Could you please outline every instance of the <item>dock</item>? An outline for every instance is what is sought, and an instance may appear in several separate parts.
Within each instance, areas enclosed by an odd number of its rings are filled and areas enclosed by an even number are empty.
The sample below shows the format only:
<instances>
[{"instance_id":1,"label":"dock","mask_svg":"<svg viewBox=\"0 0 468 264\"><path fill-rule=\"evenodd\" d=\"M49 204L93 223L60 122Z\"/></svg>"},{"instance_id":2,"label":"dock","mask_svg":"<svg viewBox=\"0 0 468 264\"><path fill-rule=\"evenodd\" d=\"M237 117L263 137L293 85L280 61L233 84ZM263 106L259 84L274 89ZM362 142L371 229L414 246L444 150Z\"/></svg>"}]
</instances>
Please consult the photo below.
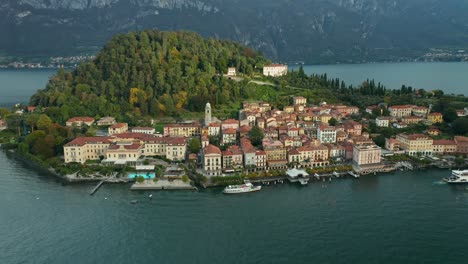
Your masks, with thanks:
<instances>
[{"instance_id":1,"label":"dock","mask_svg":"<svg viewBox=\"0 0 468 264\"><path fill-rule=\"evenodd\" d=\"M100 188L104 183L103 179L102 181L99 182L90 193L90 195L94 195Z\"/></svg>"},{"instance_id":2,"label":"dock","mask_svg":"<svg viewBox=\"0 0 468 264\"><path fill-rule=\"evenodd\" d=\"M352 171L348 171L348 174L354 177L355 178L359 178L360 176L360 175Z\"/></svg>"},{"instance_id":3,"label":"dock","mask_svg":"<svg viewBox=\"0 0 468 264\"><path fill-rule=\"evenodd\" d=\"M193 186L189 184L191 183L185 183L181 180L175 180L171 181L165 180L159 180L158 182L154 182L151 180L147 180L142 183L137 183L139 182L134 183L131 187L130 190L134 191L141 190L139 191L150 190L197 190L199 189Z\"/></svg>"}]
</instances>

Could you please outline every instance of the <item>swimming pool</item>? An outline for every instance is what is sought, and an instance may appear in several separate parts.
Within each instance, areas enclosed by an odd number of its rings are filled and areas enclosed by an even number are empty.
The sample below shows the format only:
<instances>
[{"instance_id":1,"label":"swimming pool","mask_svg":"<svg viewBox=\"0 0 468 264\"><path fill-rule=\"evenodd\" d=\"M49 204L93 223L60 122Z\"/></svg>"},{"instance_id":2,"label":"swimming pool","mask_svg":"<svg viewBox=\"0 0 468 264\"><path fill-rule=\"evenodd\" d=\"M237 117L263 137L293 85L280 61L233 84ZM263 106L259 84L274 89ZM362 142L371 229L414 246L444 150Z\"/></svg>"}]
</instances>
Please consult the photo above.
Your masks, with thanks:
<instances>
[{"instance_id":1,"label":"swimming pool","mask_svg":"<svg viewBox=\"0 0 468 264\"><path fill-rule=\"evenodd\" d=\"M128 174L128 178L133 179L139 177L137 176L142 176L146 179L151 179L155 178L155 174L154 172L150 172L148 173L132 173Z\"/></svg>"}]
</instances>

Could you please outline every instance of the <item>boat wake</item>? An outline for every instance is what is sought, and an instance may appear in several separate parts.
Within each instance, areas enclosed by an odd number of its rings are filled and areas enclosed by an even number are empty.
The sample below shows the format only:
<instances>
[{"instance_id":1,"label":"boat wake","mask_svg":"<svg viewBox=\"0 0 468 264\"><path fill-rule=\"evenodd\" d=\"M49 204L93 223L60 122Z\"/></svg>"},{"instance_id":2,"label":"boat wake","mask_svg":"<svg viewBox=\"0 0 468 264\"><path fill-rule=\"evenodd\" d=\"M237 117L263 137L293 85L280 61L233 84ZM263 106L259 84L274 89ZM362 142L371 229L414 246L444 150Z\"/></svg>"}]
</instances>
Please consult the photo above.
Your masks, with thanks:
<instances>
[{"instance_id":1,"label":"boat wake","mask_svg":"<svg viewBox=\"0 0 468 264\"><path fill-rule=\"evenodd\" d=\"M433 185L443 185L447 184L447 182L440 180L441 181L437 181L433 182Z\"/></svg>"}]
</instances>

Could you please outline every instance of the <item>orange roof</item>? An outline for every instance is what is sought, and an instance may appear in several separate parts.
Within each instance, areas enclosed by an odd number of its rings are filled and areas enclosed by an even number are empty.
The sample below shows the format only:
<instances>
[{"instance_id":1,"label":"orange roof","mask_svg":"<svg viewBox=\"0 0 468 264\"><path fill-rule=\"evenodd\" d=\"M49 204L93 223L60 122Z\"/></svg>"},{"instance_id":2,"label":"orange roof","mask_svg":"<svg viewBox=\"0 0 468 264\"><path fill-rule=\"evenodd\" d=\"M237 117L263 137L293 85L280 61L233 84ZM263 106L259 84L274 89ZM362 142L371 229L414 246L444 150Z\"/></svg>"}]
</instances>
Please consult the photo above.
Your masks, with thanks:
<instances>
[{"instance_id":1,"label":"orange roof","mask_svg":"<svg viewBox=\"0 0 468 264\"><path fill-rule=\"evenodd\" d=\"M433 141L433 145L456 145L456 144L454 140L446 140L443 139L439 140L435 140Z\"/></svg>"},{"instance_id":2,"label":"orange roof","mask_svg":"<svg viewBox=\"0 0 468 264\"><path fill-rule=\"evenodd\" d=\"M118 144L114 144L110 146L109 146L108 150L117 150L121 148L122 146L125 149L130 150L134 150L138 149L142 147L142 144L136 142L132 142L134 143L128 145Z\"/></svg>"},{"instance_id":3,"label":"orange roof","mask_svg":"<svg viewBox=\"0 0 468 264\"><path fill-rule=\"evenodd\" d=\"M211 144L207 145L204 149L204 154L217 154L221 155L221 150L217 147Z\"/></svg>"},{"instance_id":4,"label":"orange roof","mask_svg":"<svg viewBox=\"0 0 468 264\"><path fill-rule=\"evenodd\" d=\"M86 144L95 144L99 143L106 144L110 144L109 137L78 137L73 140L65 145L66 146L82 146Z\"/></svg>"},{"instance_id":5,"label":"orange roof","mask_svg":"<svg viewBox=\"0 0 468 264\"><path fill-rule=\"evenodd\" d=\"M300 155L300 153L296 148L295 150L294 148L290 150L288 154L291 155Z\"/></svg>"},{"instance_id":6,"label":"orange roof","mask_svg":"<svg viewBox=\"0 0 468 264\"><path fill-rule=\"evenodd\" d=\"M222 124L239 124L239 121L234 119L229 119L222 121Z\"/></svg>"},{"instance_id":7,"label":"orange roof","mask_svg":"<svg viewBox=\"0 0 468 264\"><path fill-rule=\"evenodd\" d=\"M128 124L126 123L117 123L115 124L110 127L111 129L122 128L126 126L128 126Z\"/></svg>"},{"instance_id":8,"label":"orange roof","mask_svg":"<svg viewBox=\"0 0 468 264\"><path fill-rule=\"evenodd\" d=\"M227 128L229 129L225 129L221 132L224 134L236 134L237 130L236 132L236 129L232 128Z\"/></svg>"}]
</instances>

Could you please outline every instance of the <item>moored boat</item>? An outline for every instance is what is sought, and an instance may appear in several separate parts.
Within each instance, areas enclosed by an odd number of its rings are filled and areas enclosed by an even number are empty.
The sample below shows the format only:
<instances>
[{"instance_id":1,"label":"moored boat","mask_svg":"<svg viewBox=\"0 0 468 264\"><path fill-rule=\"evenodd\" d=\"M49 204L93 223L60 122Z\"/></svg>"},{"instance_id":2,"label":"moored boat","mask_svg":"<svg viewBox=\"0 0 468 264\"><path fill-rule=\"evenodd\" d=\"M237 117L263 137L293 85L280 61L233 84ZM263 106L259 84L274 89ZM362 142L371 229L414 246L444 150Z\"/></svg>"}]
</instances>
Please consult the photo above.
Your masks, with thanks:
<instances>
[{"instance_id":1,"label":"moored boat","mask_svg":"<svg viewBox=\"0 0 468 264\"><path fill-rule=\"evenodd\" d=\"M261 186L255 186L251 183L248 181L241 185L230 185L224 188L223 193L228 194L233 194L244 193L253 192L261 190Z\"/></svg>"},{"instance_id":2,"label":"moored boat","mask_svg":"<svg viewBox=\"0 0 468 264\"><path fill-rule=\"evenodd\" d=\"M449 177L443 179L445 182L453 184L464 184L468 183L468 170L452 170L452 175Z\"/></svg>"}]
</instances>

